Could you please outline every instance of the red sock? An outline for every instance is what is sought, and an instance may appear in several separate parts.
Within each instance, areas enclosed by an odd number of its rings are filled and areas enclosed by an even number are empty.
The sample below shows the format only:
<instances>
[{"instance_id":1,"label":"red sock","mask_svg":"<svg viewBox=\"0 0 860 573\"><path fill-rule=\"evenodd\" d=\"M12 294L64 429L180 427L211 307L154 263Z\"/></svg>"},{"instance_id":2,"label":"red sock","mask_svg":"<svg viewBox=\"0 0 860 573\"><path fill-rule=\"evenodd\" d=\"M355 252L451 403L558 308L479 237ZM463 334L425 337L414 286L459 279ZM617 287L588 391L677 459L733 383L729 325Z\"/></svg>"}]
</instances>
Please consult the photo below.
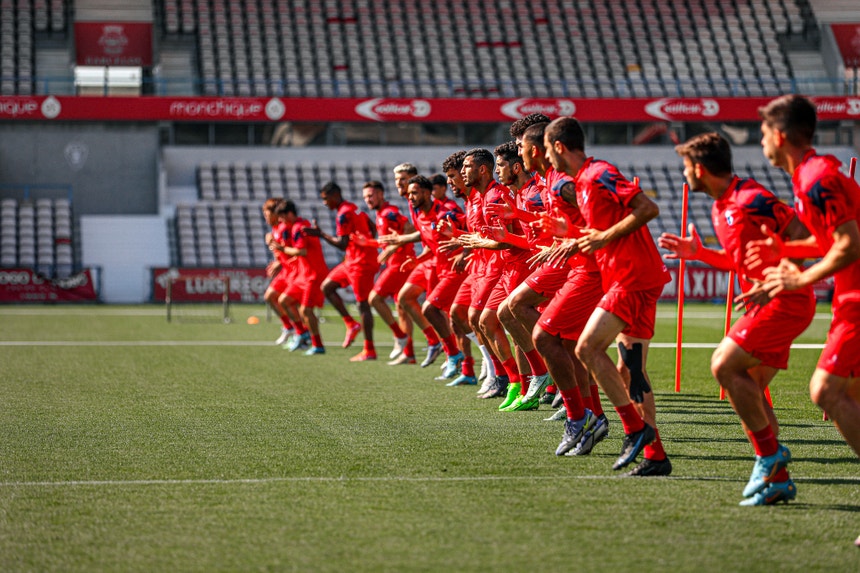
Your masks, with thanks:
<instances>
[{"instance_id":1,"label":"red sock","mask_svg":"<svg viewBox=\"0 0 860 573\"><path fill-rule=\"evenodd\" d=\"M558 390L556 386L554 385L550 385L546 388L546 392L549 394L553 394L557 393Z\"/></svg>"},{"instance_id":2,"label":"red sock","mask_svg":"<svg viewBox=\"0 0 860 573\"><path fill-rule=\"evenodd\" d=\"M438 344L439 344L440 340L432 326L428 326L427 328L422 330L423 333L427 339L428 345L432 346Z\"/></svg>"},{"instance_id":3,"label":"red sock","mask_svg":"<svg viewBox=\"0 0 860 573\"><path fill-rule=\"evenodd\" d=\"M751 440L756 454L763 457L772 455L776 453L778 448L778 442L769 423L766 427L758 431L750 433Z\"/></svg>"},{"instance_id":4,"label":"red sock","mask_svg":"<svg viewBox=\"0 0 860 573\"><path fill-rule=\"evenodd\" d=\"M441 340L445 354L450 357L459 353L459 348L456 341L456 337L453 333Z\"/></svg>"},{"instance_id":5,"label":"red sock","mask_svg":"<svg viewBox=\"0 0 860 573\"><path fill-rule=\"evenodd\" d=\"M415 354L413 340L410 336L408 339L403 353L405 356L414 358Z\"/></svg>"},{"instance_id":6,"label":"red sock","mask_svg":"<svg viewBox=\"0 0 860 573\"><path fill-rule=\"evenodd\" d=\"M288 330L292 330L294 328L292 322L289 318L289 317L285 315L280 317L280 319L284 328Z\"/></svg>"},{"instance_id":7,"label":"red sock","mask_svg":"<svg viewBox=\"0 0 860 573\"><path fill-rule=\"evenodd\" d=\"M599 416L604 414L599 394L599 388L597 384L591 384L589 389L590 389L591 400L592 404L592 410L595 415Z\"/></svg>"},{"instance_id":8,"label":"red sock","mask_svg":"<svg viewBox=\"0 0 860 573\"><path fill-rule=\"evenodd\" d=\"M317 348L323 347L323 344L320 335L312 335L311 338L313 347L319 347Z\"/></svg>"},{"instance_id":9,"label":"red sock","mask_svg":"<svg viewBox=\"0 0 860 573\"><path fill-rule=\"evenodd\" d=\"M531 368L532 375L537 376L541 376L547 373L547 369L544 361L536 349L532 349L531 351L525 352L525 355Z\"/></svg>"},{"instance_id":10,"label":"red sock","mask_svg":"<svg viewBox=\"0 0 860 573\"><path fill-rule=\"evenodd\" d=\"M394 336L401 339L407 336L400 327L396 321L390 324L389 326Z\"/></svg>"},{"instance_id":11,"label":"red sock","mask_svg":"<svg viewBox=\"0 0 860 573\"><path fill-rule=\"evenodd\" d=\"M644 458L655 461L662 461L667 457L662 445L659 433L655 427L655 432L656 436L654 441L644 447L643 454Z\"/></svg>"},{"instance_id":12,"label":"red sock","mask_svg":"<svg viewBox=\"0 0 860 573\"><path fill-rule=\"evenodd\" d=\"M365 353L370 354L376 354L376 353L373 341L365 339L364 344L364 349Z\"/></svg>"},{"instance_id":13,"label":"red sock","mask_svg":"<svg viewBox=\"0 0 860 573\"><path fill-rule=\"evenodd\" d=\"M496 356L491 354L491 359L496 375L497 376L501 376L505 374L505 370L502 363Z\"/></svg>"},{"instance_id":14,"label":"red sock","mask_svg":"<svg viewBox=\"0 0 860 573\"><path fill-rule=\"evenodd\" d=\"M789 475L787 470L784 466L774 475L773 482L777 483L781 483L789 480Z\"/></svg>"},{"instance_id":15,"label":"red sock","mask_svg":"<svg viewBox=\"0 0 860 573\"><path fill-rule=\"evenodd\" d=\"M304 324L300 321L296 322L294 320L293 325L295 330L298 335L300 335L304 334L308 330Z\"/></svg>"},{"instance_id":16,"label":"red sock","mask_svg":"<svg viewBox=\"0 0 860 573\"><path fill-rule=\"evenodd\" d=\"M517 367L516 360L512 357L502 362L503 369L507 374L509 378L510 383L522 383L522 378Z\"/></svg>"},{"instance_id":17,"label":"red sock","mask_svg":"<svg viewBox=\"0 0 860 573\"><path fill-rule=\"evenodd\" d=\"M475 375L474 365L475 361L473 357L469 356L463 359L461 373L465 376L469 376L474 377Z\"/></svg>"},{"instance_id":18,"label":"red sock","mask_svg":"<svg viewBox=\"0 0 860 573\"><path fill-rule=\"evenodd\" d=\"M568 390L563 389L559 389L567 412L568 419L575 420L581 419L585 414L585 405L578 387L574 386Z\"/></svg>"},{"instance_id":19,"label":"red sock","mask_svg":"<svg viewBox=\"0 0 860 573\"><path fill-rule=\"evenodd\" d=\"M631 434L639 431L643 429L645 424L644 421L639 414L632 403L626 405L621 407L615 407L616 412L619 414L625 434Z\"/></svg>"},{"instance_id":20,"label":"red sock","mask_svg":"<svg viewBox=\"0 0 860 573\"><path fill-rule=\"evenodd\" d=\"M347 328L351 328L353 325L357 324L357 321L350 316L346 316L342 317L345 324L346 324Z\"/></svg>"}]
</instances>

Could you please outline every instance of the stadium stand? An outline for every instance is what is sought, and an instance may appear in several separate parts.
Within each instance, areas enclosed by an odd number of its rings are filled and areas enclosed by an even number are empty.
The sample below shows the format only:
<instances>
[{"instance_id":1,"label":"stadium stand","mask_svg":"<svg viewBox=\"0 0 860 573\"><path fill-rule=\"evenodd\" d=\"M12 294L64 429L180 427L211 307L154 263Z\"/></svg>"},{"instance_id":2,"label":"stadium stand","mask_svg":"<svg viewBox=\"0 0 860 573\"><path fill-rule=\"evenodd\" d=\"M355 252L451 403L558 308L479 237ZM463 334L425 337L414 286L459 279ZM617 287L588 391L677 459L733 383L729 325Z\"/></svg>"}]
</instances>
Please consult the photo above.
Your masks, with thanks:
<instances>
[{"instance_id":1,"label":"stadium stand","mask_svg":"<svg viewBox=\"0 0 860 573\"><path fill-rule=\"evenodd\" d=\"M74 268L72 209L68 199L50 199L44 198L18 201L7 197L0 204L0 266L5 267L19 266L33 269L47 276L68 276Z\"/></svg>"}]
</instances>

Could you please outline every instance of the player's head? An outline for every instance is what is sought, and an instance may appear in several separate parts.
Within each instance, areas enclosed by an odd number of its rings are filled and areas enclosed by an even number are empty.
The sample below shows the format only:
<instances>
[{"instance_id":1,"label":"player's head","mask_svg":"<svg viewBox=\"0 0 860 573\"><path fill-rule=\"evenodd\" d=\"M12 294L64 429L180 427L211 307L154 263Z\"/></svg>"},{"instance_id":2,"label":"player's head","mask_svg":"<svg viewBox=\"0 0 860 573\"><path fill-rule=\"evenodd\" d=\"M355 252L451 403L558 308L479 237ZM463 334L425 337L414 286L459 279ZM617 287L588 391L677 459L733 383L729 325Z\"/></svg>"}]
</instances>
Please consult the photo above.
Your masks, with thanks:
<instances>
[{"instance_id":1,"label":"player's head","mask_svg":"<svg viewBox=\"0 0 860 573\"><path fill-rule=\"evenodd\" d=\"M275 215L277 216L279 220L291 223L295 221L297 217L297 208L294 202L290 200L281 200L276 206L274 210Z\"/></svg>"},{"instance_id":2,"label":"player's head","mask_svg":"<svg viewBox=\"0 0 860 573\"><path fill-rule=\"evenodd\" d=\"M279 202L283 202L282 198L268 198L264 203L262 209L263 214L266 221L270 226L274 226L277 222L277 215L275 214L275 210Z\"/></svg>"},{"instance_id":3,"label":"player's head","mask_svg":"<svg viewBox=\"0 0 860 573\"><path fill-rule=\"evenodd\" d=\"M462 150L454 153L447 157L442 164L442 169L447 177L447 182L451 187L455 196L462 199L466 197L466 186L462 178L461 171L466 151Z\"/></svg>"},{"instance_id":4,"label":"player's head","mask_svg":"<svg viewBox=\"0 0 860 573\"><path fill-rule=\"evenodd\" d=\"M427 210L432 203L433 199L432 195L433 187L432 182L426 177L419 175L411 177L407 182L407 198L414 210Z\"/></svg>"},{"instance_id":5,"label":"player's head","mask_svg":"<svg viewBox=\"0 0 860 573\"><path fill-rule=\"evenodd\" d=\"M414 176L418 175L418 170L416 166L410 163L401 163L394 168L393 171L395 178L395 184L401 197L405 197L407 189L408 181Z\"/></svg>"},{"instance_id":6,"label":"player's head","mask_svg":"<svg viewBox=\"0 0 860 573\"><path fill-rule=\"evenodd\" d=\"M545 171L545 158L546 152L544 144L544 135L548 122L541 122L530 126L524 131L521 138L520 153L525 169L531 172L540 170Z\"/></svg>"},{"instance_id":7,"label":"player's head","mask_svg":"<svg viewBox=\"0 0 860 573\"><path fill-rule=\"evenodd\" d=\"M585 147L585 136L581 126L576 119L568 117L562 117L551 122L546 128L544 136L544 144L546 148L546 157L556 170L563 172L571 171L566 155L571 152L579 152L584 153Z\"/></svg>"},{"instance_id":8,"label":"player's head","mask_svg":"<svg viewBox=\"0 0 860 573\"><path fill-rule=\"evenodd\" d=\"M519 152L521 145L522 137L526 130L533 125L540 123L549 123L551 118L541 113L532 113L512 123L509 130L509 133L516 143Z\"/></svg>"},{"instance_id":9,"label":"player's head","mask_svg":"<svg viewBox=\"0 0 860 573\"><path fill-rule=\"evenodd\" d=\"M440 200L444 200L447 194L448 185L446 176L440 173L435 173L430 178L433 188L433 198Z\"/></svg>"},{"instance_id":10,"label":"player's head","mask_svg":"<svg viewBox=\"0 0 860 573\"><path fill-rule=\"evenodd\" d=\"M495 160L493 155L489 150L481 148L476 148L466 152L461 170L461 175L466 186L470 187L474 187L488 184L491 179L492 181Z\"/></svg>"},{"instance_id":11,"label":"player's head","mask_svg":"<svg viewBox=\"0 0 860 573\"><path fill-rule=\"evenodd\" d=\"M494 150L495 158L495 172L500 182L508 187L515 182L517 177L523 170L523 162L517 151L517 147L514 141L510 141L498 146Z\"/></svg>"},{"instance_id":12,"label":"player's head","mask_svg":"<svg viewBox=\"0 0 860 573\"><path fill-rule=\"evenodd\" d=\"M786 95L773 100L758 110L759 116L762 120L761 127L762 136L761 143L763 154L773 165L782 168L786 167L785 156L785 144L802 149L811 147L817 124L816 106L807 98L797 95Z\"/></svg>"},{"instance_id":13,"label":"player's head","mask_svg":"<svg viewBox=\"0 0 860 573\"><path fill-rule=\"evenodd\" d=\"M384 187L381 181L375 180L370 180L362 185L362 196L365 203L370 210L377 210L383 207L385 203L384 194Z\"/></svg>"},{"instance_id":14,"label":"player's head","mask_svg":"<svg viewBox=\"0 0 860 573\"><path fill-rule=\"evenodd\" d=\"M715 131L694 136L684 143L675 147L676 152L682 157L684 164L684 175L691 189L695 191L699 191L704 189L702 178L706 171L711 174L718 177L729 177L732 173L732 153L728 141Z\"/></svg>"},{"instance_id":15,"label":"player's head","mask_svg":"<svg viewBox=\"0 0 860 573\"><path fill-rule=\"evenodd\" d=\"M320 196L326 207L332 210L336 210L343 201L342 196L342 191L339 185L334 182L328 182L320 189Z\"/></svg>"}]
</instances>

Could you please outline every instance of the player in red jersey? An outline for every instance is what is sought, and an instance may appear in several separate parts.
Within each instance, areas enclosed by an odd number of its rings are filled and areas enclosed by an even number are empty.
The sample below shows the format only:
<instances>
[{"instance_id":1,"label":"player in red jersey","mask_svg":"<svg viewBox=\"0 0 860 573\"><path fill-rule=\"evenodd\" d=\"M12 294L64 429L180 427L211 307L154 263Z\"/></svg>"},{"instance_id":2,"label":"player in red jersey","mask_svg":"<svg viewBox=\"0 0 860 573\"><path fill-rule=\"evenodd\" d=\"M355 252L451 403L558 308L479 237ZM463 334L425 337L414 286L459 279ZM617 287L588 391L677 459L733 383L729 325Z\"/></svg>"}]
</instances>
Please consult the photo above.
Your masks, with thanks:
<instances>
[{"instance_id":1,"label":"player in red jersey","mask_svg":"<svg viewBox=\"0 0 860 573\"><path fill-rule=\"evenodd\" d=\"M748 242L766 239L770 233L788 240L798 239L809 235L792 209L752 179L742 179L732 174L732 155L728 142L716 133L705 133L694 137L675 149L684 161L684 174L692 191L705 193L713 199L712 220L722 250L713 250L703 247L694 226L690 224L690 236L685 238L663 233L657 243L672 253L666 257L698 260L718 269L734 271L744 293L763 278L761 266L752 270L743 262ZM763 392L779 370L787 368L791 342L808 327L815 313L815 300L812 288L808 287L799 290L782 292L769 301L766 297L758 304L748 300L746 312L733 326L712 356L711 369L740 418L758 459L779 455L778 422ZM741 505L766 505L795 498L797 489L783 466L767 478L768 483L758 482L744 491L747 498Z\"/></svg>"},{"instance_id":2,"label":"player in red jersey","mask_svg":"<svg viewBox=\"0 0 860 573\"><path fill-rule=\"evenodd\" d=\"M414 350L409 342L412 326L407 314L402 313L398 322L385 300L388 296L393 297L396 304L398 294L408 278L409 272L400 269L406 258L414 258L415 254L411 243L399 247L388 245L378 257L379 263L386 265L375 281L369 300L370 304L392 331L395 338L395 346L390 358L395 359L403 352L408 359L407 363L415 363ZM385 200L383 182L373 180L364 184L362 191L364 201L368 208L376 212L376 228L379 236L394 234L403 235L415 231L407 217L402 214L398 208Z\"/></svg>"},{"instance_id":3,"label":"player in red jersey","mask_svg":"<svg viewBox=\"0 0 860 573\"><path fill-rule=\"evenodd\" d=\"M647 222L659 214L659 209L639 188L628 181L609 163L586 156L584 131L574 118L559 118L549 124L544 132L548 159L556 169L574 177L577 195L569 200L578 206L587 227L578 231L577 246L584 255L593 254L600 270L605 293L588 320L576 344L576 353L614 405L625 431L621 454L612 467L617 470L627 466L644 450L644 459L630 475L666 475L672 470L656 429L656 410L646 371L648 344L653 336L657 301L665 284L670 278L647 228ZM586 441L597 417L584 408L586 415L579 420L567 420L564 440L576 441L576 433ZM618 369L606 351L608 346L617 340L622 363Z\"/></svg>"},{"instance_id":4,"label":"player in red jersey","mask_svg":"<svg viewBox=\"0 0 860 573\"><path fill-rule=\"evenodd\" d=\"M279 219L277 209L283 203L282 199L273 198L266 201L263 212L273 230L265 236L270 251L275 255L275 260L267 266L267 274L273 279L263 296L280 315L285 328L277 342L283 344L283 348L293 351L307 346L307 333L298 308L298 301L301 297L301 292L297 287L295 279L298 267L296 258L284 254L283 248L291 244L290 230L288 225Z\"/></svg>"},{"instance_id":5,"label":"player in red jersey","mask_svg":"<svg viewBox=\"0 0 860 573\"><path fill-rule=\"evenodd\" d=\"M315 225L304 232L309 235L320 237L328 243L345 252L344 261L331 270L322 285L323 293L345 320L347 327L347 335L343 345L348 348L363 325L365 341L363 351L349 360L353 361L376 360L376 352L373 343L373 317L368 299L373 286L376 272L378 267L376 246L362 246L350 240L350 235L359 234L371 238L376 234L372 223L367 215L359 211L356 205L343 199L341 189L335 182L329 182L322 187L320 194L323 203L331 210L336 212L336 228L334 236L325 233ZM362 325L350 324L351 320L337 289L347 284L352 287L362 320Z\"/></svg>"},{"instance_id":6,"label":"player in red jersey","mask_svg":"<svg viewBox=\"0 0 860 573\"><path fill-rule=\"evenodd\" d=\"M796 213L812 235L806 240L781 243L776 236L751 246L751 259L757 265L775 258L767 255L766 246L774 247L780 257L821 259L803 270L784 258L776 266L765 269L762 290L773 296L785 290L799 290L831 276L834 280L833 317L826 343L810 382L811 400L827 413L855 453L860 455L860 391L856 379L860 371L860 276L860 185L840 172L840 162L832 156L818 155L812 145L817 122L815 104L800 96L791 95L778 98L760 109L763 153L770 162L792 176Z\"/></svg>"},{"instance_id":7,"label":"player in red jersey","mask_svg":"<svg viewBox=\"0 0 860 573\"><path fill-rule=\"evenodd\" d=\"M444 377L452 377L451 372L456 373L459 369L464 356L458 347L455 336L451 330L447 313L460 285L465 279L465 274L451 268L451 261L448 255L439 251L439 242L445 237L437 230L441 222L446 221L458 228L462 228L464 218L461 209L447 210L442 203L432 198L432 183L425 176L415 176L408 181L408 196L414 216L414 224L426 248L417 259L407 259L403 266L412 269L420 259L433 259L433 273L437 278L437 283L428 294L422 308L422 312L438 334L447 358L443 373Z\"/></svg>"},{"instance_id":8,"label":"player in red jersey","mask_svg":"<svg viewBox=\"0 0 860 573\"><path fill-rule=\"evenodd\" d=\"M322 308L324 301L321 285L329 271L322 249L319 238L306 234L306 230L312 226L310 222L298 216L296 206L292 201L287 200L279 203L276 213L281 221L290 227L291 244L283 247L282 251L285 255L296 258L297 264L295 282L296 288L301 294L299 310L308 332L297 337L296 348L306 344L310 346L305 354L310 355L324 354L325 350L321 337L318 320L314 309Z\"/></svg>"}]
</instances>

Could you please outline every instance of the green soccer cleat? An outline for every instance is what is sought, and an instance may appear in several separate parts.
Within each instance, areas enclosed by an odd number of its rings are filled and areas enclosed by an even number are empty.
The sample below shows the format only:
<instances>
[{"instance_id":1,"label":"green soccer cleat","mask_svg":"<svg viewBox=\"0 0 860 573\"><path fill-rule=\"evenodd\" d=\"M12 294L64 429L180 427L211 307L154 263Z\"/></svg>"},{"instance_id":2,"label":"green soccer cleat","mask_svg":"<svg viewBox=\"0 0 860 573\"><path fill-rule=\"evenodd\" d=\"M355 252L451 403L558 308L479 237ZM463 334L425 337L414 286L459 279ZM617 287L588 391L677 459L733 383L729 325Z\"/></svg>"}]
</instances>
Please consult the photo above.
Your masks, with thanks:
<instances>
[{"instance_id":1,"label":"green soccer cleat","mask_svg":"<svg viewBox=\"0 0 860 573\"><path fill-rule=\"evenodd\" d=\"M528 411L535 410L539 409L540 403L540 395L535 395L530 399L528 399L528 394L521 397L515 407L511 407L508 411Z\"/></svg>"},{"instance_id":2,"label":"green soccer cleat","mask_svg":"<svg viewBox=\"0 0 860 573\"><path fill-rule=\"evenodd\" d=\"M503 401L498 408L500 411L504 411L509 406L520 396L521 383L510 383L507 388L507 393L506 397Z\"/></svg>"}]
</instances>

